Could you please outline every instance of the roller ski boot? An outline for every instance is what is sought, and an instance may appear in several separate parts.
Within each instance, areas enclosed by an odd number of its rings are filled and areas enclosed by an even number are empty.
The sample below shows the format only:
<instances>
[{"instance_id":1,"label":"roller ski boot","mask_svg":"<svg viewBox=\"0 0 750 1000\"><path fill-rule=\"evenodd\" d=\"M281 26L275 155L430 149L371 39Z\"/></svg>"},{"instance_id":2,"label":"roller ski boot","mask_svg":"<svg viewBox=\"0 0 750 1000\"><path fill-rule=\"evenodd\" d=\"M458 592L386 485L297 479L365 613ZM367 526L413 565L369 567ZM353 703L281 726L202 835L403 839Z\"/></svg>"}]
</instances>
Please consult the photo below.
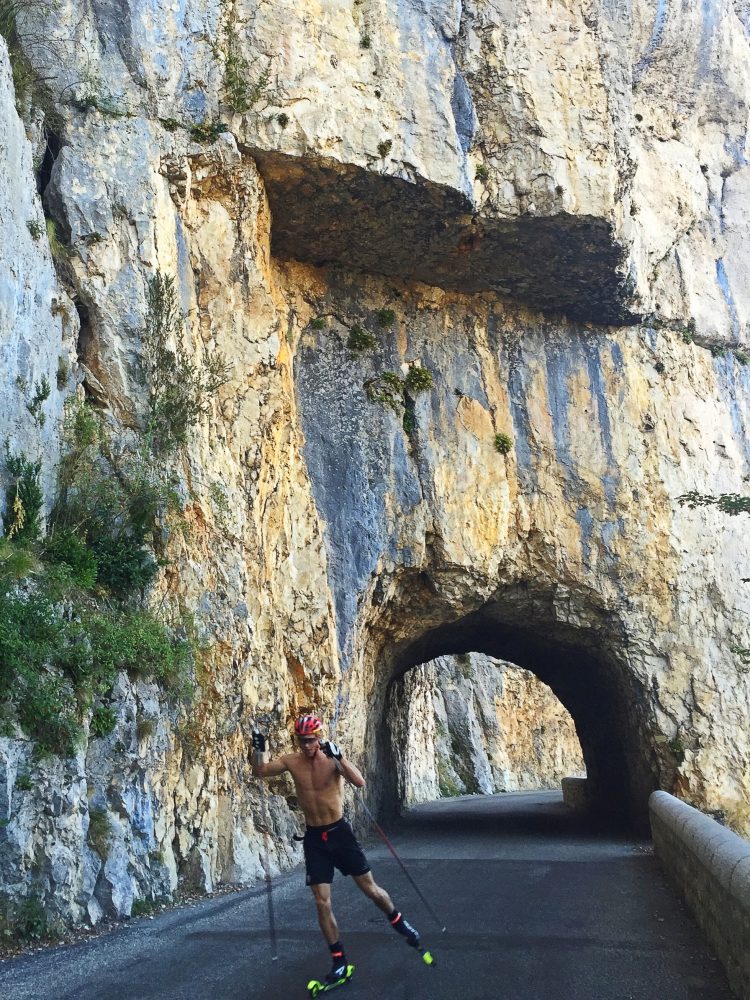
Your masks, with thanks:
<instances>
[{"instance_id":1,"label":"roller ski boot","mask_svg":"<svg viewBox=\"0 0 750 1000\"><path fill-rule=\"evenodd\" d=\"M308 994L311 998L315 998L321 994L326 993L346 984L350 980L355 968L352 964L335 967L328 973L323 981L314 980L310 980L307 985Z\"/></svg>"},{"instance_id":2,"label":"roller ski boot","mask_svg":"<svg viewBox=\"0 0 750 1000\"><path fill-rule=\"evenodd\" d=\"M407 944L418 952L426 965L430 966L435 964L435 960L431 953L422 946L419 934L415 928L399 914L397 931L404 937Z\"/></svg>"}]
</instances>

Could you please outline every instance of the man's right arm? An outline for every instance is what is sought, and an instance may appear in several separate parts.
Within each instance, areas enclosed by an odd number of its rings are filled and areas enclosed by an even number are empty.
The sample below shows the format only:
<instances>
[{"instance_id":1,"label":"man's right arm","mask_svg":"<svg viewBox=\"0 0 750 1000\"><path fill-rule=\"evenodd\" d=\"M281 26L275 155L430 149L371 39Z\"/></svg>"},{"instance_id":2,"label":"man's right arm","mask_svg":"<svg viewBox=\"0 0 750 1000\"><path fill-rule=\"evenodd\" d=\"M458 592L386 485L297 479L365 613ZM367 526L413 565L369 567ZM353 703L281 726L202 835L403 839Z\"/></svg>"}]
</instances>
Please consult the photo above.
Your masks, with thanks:
<instances>
[{"instance_id":1,"label":"man's right arm","mask_svg":"<svg viewBox=\"0 0 750 1000\"><path fill-rule=\"evenodd\" d=\"M288 770L286 756L270 761L266 761L266 737L258 731L254 731L252 737L253 753L252 766L251 764L252 774L256 777L265 778L277 776Z\"/></svg>"}]
</instances>

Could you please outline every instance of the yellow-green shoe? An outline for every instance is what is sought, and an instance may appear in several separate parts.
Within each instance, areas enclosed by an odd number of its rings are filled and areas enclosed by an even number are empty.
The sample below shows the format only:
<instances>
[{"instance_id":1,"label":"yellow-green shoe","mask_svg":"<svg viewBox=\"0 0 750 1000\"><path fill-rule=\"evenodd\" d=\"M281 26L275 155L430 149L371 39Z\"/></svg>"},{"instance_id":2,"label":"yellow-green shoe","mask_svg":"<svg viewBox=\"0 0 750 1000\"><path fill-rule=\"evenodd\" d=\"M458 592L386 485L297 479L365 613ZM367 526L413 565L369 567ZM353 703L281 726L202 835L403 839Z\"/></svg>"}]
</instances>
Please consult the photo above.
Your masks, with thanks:
<instances>
[{"instance_id":1,"label":"yellow-green shoe","mask_svg":"<svg viewBox=\"0 0 750 1000\"><path fill-rule=\"evenodd\" d=\"M352 965L347 965L343 974L335 979L329 979L327 976L325 981L310 980L307 985L307 989L310 997L314 998L321 994L328 992L347 983L353 974L355 967Z\"/></svg>"}]
</instances>

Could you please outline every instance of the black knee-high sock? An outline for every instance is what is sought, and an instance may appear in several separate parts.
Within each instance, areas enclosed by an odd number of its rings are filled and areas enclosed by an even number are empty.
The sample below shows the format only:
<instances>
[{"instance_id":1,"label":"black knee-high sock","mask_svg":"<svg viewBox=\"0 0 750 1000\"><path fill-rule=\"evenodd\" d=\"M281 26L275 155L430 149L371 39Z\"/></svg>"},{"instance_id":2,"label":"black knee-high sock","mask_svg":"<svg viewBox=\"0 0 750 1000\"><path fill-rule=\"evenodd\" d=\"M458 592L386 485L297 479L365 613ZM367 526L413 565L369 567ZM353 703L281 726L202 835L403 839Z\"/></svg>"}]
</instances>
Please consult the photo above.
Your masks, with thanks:
<instances>
[{"instance_id":1,"label":"black knee-high sock","mask_svg":"<svg viewBox=\"0 0 750 1000\"><path fill-rule=\"evenodd\" d=\"M339 940L335 943L329 945L332 961L335 968L346 964L346 959L343 946Z\"/></svg>"}]
</instances>

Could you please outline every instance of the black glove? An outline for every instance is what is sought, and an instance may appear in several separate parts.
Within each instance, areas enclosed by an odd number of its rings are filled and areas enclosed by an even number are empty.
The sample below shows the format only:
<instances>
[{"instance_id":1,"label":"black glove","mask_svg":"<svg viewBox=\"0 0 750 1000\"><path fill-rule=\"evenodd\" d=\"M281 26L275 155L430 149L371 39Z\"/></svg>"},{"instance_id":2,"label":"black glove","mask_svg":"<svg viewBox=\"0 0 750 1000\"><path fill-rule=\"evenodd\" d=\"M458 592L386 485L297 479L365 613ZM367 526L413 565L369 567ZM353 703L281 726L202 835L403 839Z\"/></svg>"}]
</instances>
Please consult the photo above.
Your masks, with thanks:
<instances>
[{"instance_id":1,"label":"black glove","mask_svg":"<svg viewBox=\"0 0 750 1000\"><path fill-rule=\"evenodd\" d=\"M252 745L255 750L263 754L266 750L266 736L257 730L253 730L252 737Z\"/></svg>"},{"instance_id":2,"label":"black glove","mask_svg":"<svg viewBox=\"0 0 750 1000\"><path fill-rule=\"evenodd\" d=\"M334 742L325 740L320 742L320 747L325 755L332 759L341 760L343 755L343 754L339 746Z\"/></svg>"}]
</instances>

